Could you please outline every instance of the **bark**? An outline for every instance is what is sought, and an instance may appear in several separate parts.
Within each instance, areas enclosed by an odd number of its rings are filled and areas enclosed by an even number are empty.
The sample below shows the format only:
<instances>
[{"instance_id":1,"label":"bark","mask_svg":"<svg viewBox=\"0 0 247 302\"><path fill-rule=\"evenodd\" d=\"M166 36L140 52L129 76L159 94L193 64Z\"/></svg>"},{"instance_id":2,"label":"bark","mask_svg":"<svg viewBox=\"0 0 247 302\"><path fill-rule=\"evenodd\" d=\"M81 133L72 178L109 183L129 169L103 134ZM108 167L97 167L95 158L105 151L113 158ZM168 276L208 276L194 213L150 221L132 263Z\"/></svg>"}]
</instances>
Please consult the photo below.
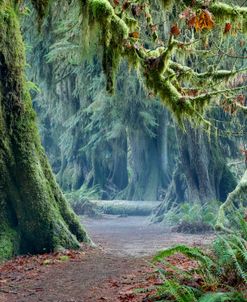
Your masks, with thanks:
<instances>
[{"instance_id":1,"label":"bark","mask_svg":"<svg viewBox=\"0 0 247 302\"><path fill-rule=\"evenodd\" d=\"M20 27L16 11L12 1L4 1L0 6L0 24L1 28L0 35L0 174L0 260L18 253L35 253L48 252L60 247L71 248L79 248L79 241L89 241L88 236L81 226L77 218L68 205L55 181L40 141L37 130L35 117L26 81L24 77L25 60L23 43L20 31Z\"/></svg>"},{"instance_id":2,"label":"bark","mask_svg":"<svg viewBox=\"0 0 247 302\"><path fill-rule=\"evenodd\" d=\"M169 186L164 200L161 205L157 210L155 220L162 221L164 213L177 204L184 202L197 202L204 204L208 201L218 200L223 201L226 199L227 194L233 190L236 185L236 181L234 177L227 166L223 156L222 155L222 151L216 138L212 136L209 139L208 135L199 129L193 129L188 123L186 126L186 133L184 133L179 129L177 129L177 137L179 149L179 161L173 175L172 180Z\"/></svg>"}]
</instances>

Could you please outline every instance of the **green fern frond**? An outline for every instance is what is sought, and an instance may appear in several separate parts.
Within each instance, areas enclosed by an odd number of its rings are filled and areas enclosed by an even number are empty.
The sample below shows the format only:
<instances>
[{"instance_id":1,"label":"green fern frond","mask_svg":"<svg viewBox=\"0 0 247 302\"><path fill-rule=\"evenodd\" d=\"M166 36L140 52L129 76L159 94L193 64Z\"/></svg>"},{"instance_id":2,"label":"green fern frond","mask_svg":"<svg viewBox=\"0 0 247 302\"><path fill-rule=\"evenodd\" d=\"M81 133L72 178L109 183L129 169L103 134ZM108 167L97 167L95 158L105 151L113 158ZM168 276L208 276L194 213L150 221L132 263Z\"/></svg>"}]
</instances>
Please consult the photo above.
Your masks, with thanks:
<instances>
[{"instance_id":1,"label":"green fern frond","mask_svg":"<svg viewBox=\"0 0 247 302\"><path fill-rule=\"evenodd\" d=\"M218 261L219 265L225 267L231 267L231 266L235 268L236 275L238 275L246 284L247 282L247 275L245 270L247 266L246 265L245 261L241 260L239 256L240 255L246 257L246 251L241 249L241 247L244 248L243 245L239 246L239 240L237 245L236 243L236 238L235 238L230 235L226 237L222 236L218 236L217 242L215 246L215 252L217 253Z\"/></svg>"},{"instance_id":2,"label":"green fern frond","mask_svg":"<svg viewBox=\"0 0 247 302\"><path fill-rule=\"evenodd\" d=\"M202 296L198 301L199 302L246 302L246 300L241 293L230 293L218 292L216 293L209 293Z\"/></svg>"},{"instance_id":3,"label":"green fern frond","mask_svg":"<svg viewBox=\"0 0 247 302\"><path fill-rule=\"evenodd\" d=\"M177 253L180 253L186 256L191 259L195 260L208 267L210 267L213 265L213 261L198 248L194 247L190 247L183 245L178 245L174 247L169 249L163 250L157 253L153 260L155 261L153 262L159 262L163 260L164 258L168 257Z\"/></svg>"},{"instance_id":4,"label":"green fern frond","mask_svg":"<svg viewBox=\"0 0 247 302\"><path fill-rule=\"evenodd\" d=\"M171 296L177 300L174 301L181 302L197 302L198 300L194 293L195 289L188 286L181 286L180 284L173 280L166 280L162 286L158 288L158 295L162 296L167 295Z\"/></svg>"}]
</instances>

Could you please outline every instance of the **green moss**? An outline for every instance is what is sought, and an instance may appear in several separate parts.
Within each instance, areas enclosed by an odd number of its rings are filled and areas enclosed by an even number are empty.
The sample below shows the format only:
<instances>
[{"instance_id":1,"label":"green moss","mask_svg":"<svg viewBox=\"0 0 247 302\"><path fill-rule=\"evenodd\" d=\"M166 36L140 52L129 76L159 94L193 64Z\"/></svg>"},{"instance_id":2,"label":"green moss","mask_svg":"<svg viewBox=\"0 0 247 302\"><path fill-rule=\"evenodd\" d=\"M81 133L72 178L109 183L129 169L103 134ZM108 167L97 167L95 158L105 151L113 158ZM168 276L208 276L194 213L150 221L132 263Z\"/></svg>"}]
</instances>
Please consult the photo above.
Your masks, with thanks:
<instances>
[{"instance_id":1,"label":"green moss","mask_svg":"<svg viewBox=\"0 0 247 302\"><path fill-rule=\"evenodd\" d=\"M119 16L114 15L111 21L111 31L115 33L114 34L113 37L112 37L116 44L120 43L122 45L124 39L127 39L129 33L129 29L124 21L118 17Z\"/></svg>"},{"instance_id":2,"label":"green moss","mask_svg":"<svg viewBox=\"0 0 247 302\"><path fill-rule=\"evenodd\" d=\"M5 226L1 225L0 236L0 262L2 262L4 260L9 259L15 255L17 255L19 251L19 236L17 232L13 229L9 227L6 224Z\"/></svg>"},{"instance_id":3,"label":"green moss","mask_svg":"<svg viewBox=\"0 0 247 302\"><path fill-rule=\"evenodd\" d=\"M130 31L130 32L139 31L139 25L136 19L128 17L129 16L124 16L123 22L124 20L124 22L127 26Z\"/></svg>"},{"instance_id":4,"label":"green moss","mask_svg":"<svg viewBox=\"0 0 247 302\"><path fill-rule=\"evenodd\" d=\"M103 47L103 57L102 62L103 70L106 76L107 85L107 91L113 94L115 83L115 79L118 67L121 57L123 53L123 44L124 40L128 38L129 29L125 22L115 14L114 10L109 1L105 0L89 0L86 8L84 8L85 13L84 14L89 23L84 27L89 28L88 34L90 37L90 30L99 31L101 35L101 44ZM97 27L95 28L96 23Z\"/></svg>"},{"instance_id":5,"label":"green moss","mask_svg":"<svg viewBox=\"0 0 247 302\"><path fill-rule=\"evenodd\" d=\"M246 17L247 13L247 8L233 5L229 5L225 3L221 2L212 2L212 3L210 6L210 10L214 15L215 16L222 19L227 18L231 18L235 19L240 17Z\"/></svg>"},{"instance_id":6,"label":"green moss","mask_svg":"<svg viewBox=\"0 0 247 302\"><path fill-rule=\"evenodd\" d=\"M114 10L108 0L89 0L88 2L89 14L92 14L93 18L95 18L99 23L104 22L106 21L104 20L111 18L114 14Z\"/></svg>"},{"instance_id":7,"label":"green moss","mask_svg":"<svg viewBox=\"0 0 247 302\"><path fill-rule=\"evenodd\" d=\"M12 228L3 227L0 244L5 247L2 251L2 257L8 257L12 255L15 249L13 244L16 240L20 245L20 252L37 253L54 250L59 246L67 248L79 248L79 241L89 241L88 237L63 196L54 178L40 142L36 125L36 119L24 74L25 62L25 51L20 30L19 21L11 1L6 1L0 5L0 62L1 66L0 73L0 132L6 135L0 137L0 144L6 146L4 152L0 151L0 171L5 174L0 177L0 192L1 202L6 209L2 218L6 220L6 226L14 224ZM17 239L16 233L20 234Z\"/></svg>"},{"instance_id":8,"label":"green moss","mask_svg":"<svg viewBox=\"0 0 247 302\"><path fill-rule=\"evenodd\" d=\"M171 9L174 3L174 0L160 0L161 4L163 8L163 9L168 10L166 9Z\"/></svg>"}]
</instances>

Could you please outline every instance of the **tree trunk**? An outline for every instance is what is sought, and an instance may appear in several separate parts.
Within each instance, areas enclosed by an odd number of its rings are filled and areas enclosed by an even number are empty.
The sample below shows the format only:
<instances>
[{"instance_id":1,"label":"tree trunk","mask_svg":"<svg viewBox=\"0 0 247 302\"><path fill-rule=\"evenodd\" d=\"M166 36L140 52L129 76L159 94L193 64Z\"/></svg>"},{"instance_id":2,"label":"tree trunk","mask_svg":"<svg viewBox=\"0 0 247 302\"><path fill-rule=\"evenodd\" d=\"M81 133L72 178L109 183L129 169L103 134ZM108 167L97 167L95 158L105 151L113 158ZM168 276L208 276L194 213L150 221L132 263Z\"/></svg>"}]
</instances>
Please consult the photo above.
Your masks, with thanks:
<instances>
[{"instance_id":1,"label":"tree trunk","mask_svg":"<svg viewBox=\"0 0 247 302\"><path fill-rule=\"evenodd\" d=\"M214 137L209 138L208 135L199 129L193 129L191 125L187 124L186 127L186 134L179 129L177 129L177 137L179 149L179 161L173 175L172 181L169 186L164 200L161 205L157 210L154 220L160 221L163 220L163 215L173 206L183 202L198 202L204 204L208 201L219 200L224 201L228 193L232 191L236 185L236 180L227 166L223 156L222 151Z\"/></svg>"},{"instance_id":2,"label":"tree trunk","mask_svg":"<svg viewBox=\"0 0 247 302\"><path fill-rule=\"evenodd\" d=\"M130 154L129 163L131 171L130 181L127 187L119 194L119 198L130 200L143 200L150 201L157 200L158 196L158 189L160 181L159 176L160 173L159 168L158 157L157 142L155 138L152 138L147 135L144 130L138 129L128 129L129 142Z\"/></svg>"},{"instance_id":3,"label":"tree trunk","mask_svg":"<svg viewBox=\"0 0 247 302\"><path fill-rule=\"evenodd\" d=\"M79 248L79 241L89 241L87 234L82 228L75 215L69 207L56 183L40 142L37 130L35 117L24 74L25 63L24 50L17 14L13 1L5 1L0 3L0 128L0 202L1 209L0 214L0 259L6 258L18 253L35 253L48 252L60 247L71 248Z\"/></svg>"}]
</instances>

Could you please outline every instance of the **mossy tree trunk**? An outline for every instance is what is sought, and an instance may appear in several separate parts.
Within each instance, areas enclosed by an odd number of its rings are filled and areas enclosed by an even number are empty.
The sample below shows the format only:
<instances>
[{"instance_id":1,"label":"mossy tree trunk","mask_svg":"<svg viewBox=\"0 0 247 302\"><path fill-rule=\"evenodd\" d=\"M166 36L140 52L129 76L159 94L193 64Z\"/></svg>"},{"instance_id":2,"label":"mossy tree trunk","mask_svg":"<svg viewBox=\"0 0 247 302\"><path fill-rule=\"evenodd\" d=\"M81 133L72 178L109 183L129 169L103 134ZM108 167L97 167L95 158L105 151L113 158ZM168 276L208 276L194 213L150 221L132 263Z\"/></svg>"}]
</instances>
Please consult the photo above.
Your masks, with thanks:
<instances>
[{"instance_id":1,"label":"mossy tree trunk","mask_svg":"<svg viewBox=\"0 0 247 302\"><path fill-rule=\"evenodd\" d=\"M37 253L51 251L59 247L72 248L79 248L79 241L88 241L87 234L82 228L74 213L68 206L54 178L40 142L37 130L35 117L26 81L24 75L25 55L18 17L18 13L12 1L5 1L0 3L0 24L1 28L0 35L0 208L0 260L18 253Z\"/></svg>"},{"instance_id":2,"label":"mossy tree trunk","mask_svg":"<svg viewBox=\"0 0 247 302\"><path fill-rule=\"evenodd\" d=\"M184 202L197 202L204 204L208 201L218 200L223 201L226 199L228 193L232 191L236 185L236 181L233 175L229 169L225 160L218 140L212 136L209 138L207 134L200 129L193 129L191 124L186 124L186 133L177 128L177 138L179 150L179 160L176 168L174 171L172 180L169 186L164 200L157 211L155 220L162 220L165 212L175 205Z\"/></svg>"},{"instance_id":3,"label":"mossy tree trunk","mask_svg":"<svg viewBox=\"0 0 247 302\"><path fill-rule=\"evenodd\" d=\"M147 135L144 130L140 129L128 129L128 136L130 152L129 160L129 164L131 172L129 183L127 187L119 194L120 198L131 200L145 200L150 201L158 199L158 190L160 182L160 176L158 156L157 140Z\"/></svg>"}]
</instances>

